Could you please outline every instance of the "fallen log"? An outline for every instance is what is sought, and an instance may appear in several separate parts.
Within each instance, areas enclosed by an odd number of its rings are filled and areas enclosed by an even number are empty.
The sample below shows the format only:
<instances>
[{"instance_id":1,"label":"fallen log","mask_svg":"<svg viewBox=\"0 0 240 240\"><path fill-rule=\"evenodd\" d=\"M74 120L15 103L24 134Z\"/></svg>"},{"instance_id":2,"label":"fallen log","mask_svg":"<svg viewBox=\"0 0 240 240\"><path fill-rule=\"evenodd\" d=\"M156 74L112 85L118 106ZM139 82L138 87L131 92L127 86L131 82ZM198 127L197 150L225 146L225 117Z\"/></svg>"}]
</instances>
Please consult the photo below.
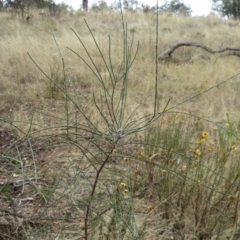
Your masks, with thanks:
<instances>
[{"instance_id":1,"label":"fallen log","mask_svg":"<svg viewBox=\"0 0 240 240\"><path fill-rule=\"evenodd\" d=\"M235 56L240 57L240 48L239 48L228 47L223 49L218 50L214 50L202 44L191 42L181 42L174 45L162 53L158 56L158 61L159 63L164 62L181 62L179 59L174 59L172 56L173 52L177 49L181 47L187 46L188 47L194 47L201 48L207 52L213 54L219 54L220 57L227 56ZM200 59L208 59L210 58L206 56L201 54L191 58L185 59L183 59L182 62L187 62L191 63L192 62L195 60Z\"/></svg>"}]
</instances>

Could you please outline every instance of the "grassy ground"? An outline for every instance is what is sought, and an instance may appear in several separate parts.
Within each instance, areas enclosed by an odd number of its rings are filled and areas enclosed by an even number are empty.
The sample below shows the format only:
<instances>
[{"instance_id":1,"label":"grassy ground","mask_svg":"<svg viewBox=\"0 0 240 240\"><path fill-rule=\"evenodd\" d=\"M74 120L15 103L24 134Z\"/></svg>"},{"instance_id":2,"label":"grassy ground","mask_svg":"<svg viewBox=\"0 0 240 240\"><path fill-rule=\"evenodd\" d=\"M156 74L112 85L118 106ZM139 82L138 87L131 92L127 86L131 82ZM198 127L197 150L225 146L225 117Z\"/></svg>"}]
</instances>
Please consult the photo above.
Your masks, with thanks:
<instances>
[{"instance_id":1,"label":"grassy ground","mask_svg":"<svg viewBox=\"0 0 240 240\"><path fill-rule=\"evenodd\" d=\"M5 13L0 13L0 71L1 75L0 86L0 124L1 169L0 180L0 239L239 239L239 233L239 132L239 104L238 100L239 62L238 57L223 57L209 54L200 49L184 47L173 53L180 60L200 54L208 56L208 60L197 60L190 64L158 64L157 98L156 93L155 39L156 35L156 16L152 13L147 14L128 12L124 14L125 32L123 31L120 13L107 11L71 14L62 14L57 17L41 16L33 11L29 22ZM222 20L215 16L201 17L190 17L161 14L159 18L159 29L158 48L159 54L174 44L185 41L201 43L213 49L238 46L239 35L238 22ZM125 48L125 55L130 50L132 36L134 39L130 56L123 55L124 45L123 32L130 48ZM134 56L139 41L137 56L127 72L124 63ZM158 113L151 118L155 108ZM81 59L85 59L91 70Z\"/></svg>"}]
</instances>

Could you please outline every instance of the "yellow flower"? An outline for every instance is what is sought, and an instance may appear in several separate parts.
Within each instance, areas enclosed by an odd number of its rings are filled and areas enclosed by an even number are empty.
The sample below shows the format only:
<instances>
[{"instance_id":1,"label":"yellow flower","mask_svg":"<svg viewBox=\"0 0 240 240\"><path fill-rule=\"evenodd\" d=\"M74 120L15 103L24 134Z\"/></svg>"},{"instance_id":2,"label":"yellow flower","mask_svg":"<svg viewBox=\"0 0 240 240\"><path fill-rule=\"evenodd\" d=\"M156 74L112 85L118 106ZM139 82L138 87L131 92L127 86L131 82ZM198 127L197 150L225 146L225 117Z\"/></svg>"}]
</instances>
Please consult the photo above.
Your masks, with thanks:
<instances>
[{"instance_id":1,"label":"yellow flower","mask_svg":"<svg viewBox=\"0 0 240 240\"><path fill-rule=\"evenodd\" d=\"M154 207L151 205L150 205L147 207L149 211L153 210Z\"/></svg>"},{"instance_id":2,"label":"yellow flower","mask_svg":"<svg viewBox=\"0 0 240 240\"><path fill-rule=\"evenodd\" d=\"M140 150L142 149L138 150L137 155L139 157L143 157L143 155L144 155L142 150Z\"/></svg>"},{"instance_id":3,"label":"yellow flower","mask_svg":"<svg viewBox=\"0 0 240 240\"><path fill-rule=\"evenodd\" d=\"M201 185L201 181L199 180L197 182L199 187Z\"/></svg>"},{"instance_id":4,"label":"yellow flower","mask_svg":"<svg viewBox=\"0 0 240 240\"><path fill-rule=\"evenodd\" d=\"M119 188L122 190L124 190L126 188L126 184L122 182L119 184Z\"/></svg>"},{"instance_id":5,"label":"yellow flower","mask_svg":"<svg viewBox=\"0 0 240 240\"><path fill-rule=\"evenodd\" d=\"M213 130L218 130L218 128L219 127L215 126L214 125Z\"/></svg>"},{"instance_id":6,"label":"yellow flower","mask_svg":"<svg viewBox=\"0 0 240 240\"><path fill-rule=\"evenodd\" d=\"M236 150L236 146L234 144L231 148L231 150Z\"/></svg>"},{"instance_id":7,"label":"yellow flower","mask_svg":"<svg viewBox=\"0 0 240 240\"><path fill-rule=\"evenodd\" d=\"M123 193L126 194L128 193L128 190L126 189L124 189Z\"/></svg>"},{"instance_id":8,"label":"yellow flower","mask_svg":"<svg viewBox=\"0 0 240 240\"><path fill-rule=\"evenodd\" d=\"M209 133L205 131L202 133L202 137L204 140L207 136L208 138Z\"/></svg>"},{"instance_id":9,"label":"yellow flower","mask_svg":"<svg viewBox=\"0 0 240 240\"><path fill-rule=\"evenodd\" d=\"M116 156L117 154L117 150L115 148L113 151L113 156Z\"/></svg>"},{"instance_id":10,"label":"yellow flower","mask_svg":"<svg viewBox=\"0 0 240 240\"><path fill-rule=\"evenodd\" d=\"M169 160L168 164L169 163L170 164L174 163L173 160Z\"/></svg>"},{"instance_id":11,"label":"yellow flower","mask_svg":"<svg viewBox=\"0 0 240 240\"><path fill-rule=\"evenodd\" d=\"M200 144L201 143L205 142L205 138L199 138L201 139L197 139L196 143Z\"/></svg>"},{"instance_id":12,"label":"yellow flower","mask_svg":"<svg viewBox=\"0 0 240 240\"><path fill-rule=\"evenodd\" d=\"M194 161L192 164L193 167L197 167L197 162Z\"/></svg>"},{"instance_id":13,"label":"yellow flower","mask_svg":"<svg viewBox=\"0 0 240 240\"><path fill-rule=\"evenodd\" d=\"M182 168L183 171L186 171L187 170L187 166L185 164Z\"/></svg>"},{"instance_id":14,"label":"yellow flower","mask_svg":"<svg viewBox=\"0 0 240 240\"><path fill-rule=\"evenodd\" d=\"M197 143L201 143L201 139L197 139L196 142Z\"/></svg>"},{"instance_id":15,"label":"yellow flower","mask_svg":"<svg viewBox=\"0 0 240 240\"><path fill-rule=\"evenodd\" d=\"M201 152L198 148L195 152L196 155L200 156L201 154Z\"/></svg>"}]
</instances>

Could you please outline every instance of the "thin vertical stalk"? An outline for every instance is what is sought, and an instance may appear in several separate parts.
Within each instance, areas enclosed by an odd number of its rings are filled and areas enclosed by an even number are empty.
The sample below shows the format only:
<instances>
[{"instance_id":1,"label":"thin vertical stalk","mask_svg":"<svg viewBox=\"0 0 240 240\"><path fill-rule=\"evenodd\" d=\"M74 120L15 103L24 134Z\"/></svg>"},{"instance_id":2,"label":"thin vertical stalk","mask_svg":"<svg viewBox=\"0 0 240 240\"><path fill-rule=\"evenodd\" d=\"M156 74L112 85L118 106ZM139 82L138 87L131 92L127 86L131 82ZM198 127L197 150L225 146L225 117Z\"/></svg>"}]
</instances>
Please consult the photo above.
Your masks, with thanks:
<instances>
[{"instance_id":1,"label":"thin vertical stalk","mask_svg":"<svg viewBox=\"0 0 240 240\"><path fill-rule=\"evenodd\" d=\"M106 157L104 161L101 165L97 171L94 181L93 186L91 191L89 200L86 211L85 216L84 222L85 230L84 228L85 234L85 240L88 240L88 234L89 236L88 229L88 222L89 214L92 204L92 200L94 196L96 188L99 178L100 174L105 166L109 159L112 154L113 150L114 150L119 139L118 137L114 143L111 149L111 150Z\"/></svg>"},{"instance_id":2,"label":"thin vertical stalk","mask_svg":"<svg viewBox=\"0 0 240 240\"><path fill-rule=\"evenodd\" d=\"M124 115L126 102L127 94L127 83L128 65L128 60L130 60L128 55L127 48L127 23L126 23L124 43L124 72L122 86L121 96L120 98L121 104L120 108L119 123L120 127L121 127L123 119L124 119Z\"/></svg>"},{"instance_id":3,"label":"thin vertical stalk","mask_svg":"<svg viewBox=\"0 0 240 240\"><path fill-rule=\"evenodd\" d=\"M156 26L156 51L155 62L156 66L155 75L156 73L155 78L155 93L154 110L154 117L157 111L157 107L158 93L158 13L159 15L158 10L158 0L157 0L156 7L157 13L156 17L157 15Z\"/></svg>"},{"instance_id":4,"label":"thin vertical stalk","mask_svg":"<svg viewBox=\"0 0 240 240\"><path fill-rule=\"evenodd\" d=\"M65 96L65 106L66 116L67 132L67 136L69 136L69 127L68 129L69 123L69 118L68 105L67 88L66 78L65 65L64 59L61 52L58 44L56 40L54 34L53 36L54 40L61 58L62 63L63 79L63 84Z\"/></svg>"}]
</instances>

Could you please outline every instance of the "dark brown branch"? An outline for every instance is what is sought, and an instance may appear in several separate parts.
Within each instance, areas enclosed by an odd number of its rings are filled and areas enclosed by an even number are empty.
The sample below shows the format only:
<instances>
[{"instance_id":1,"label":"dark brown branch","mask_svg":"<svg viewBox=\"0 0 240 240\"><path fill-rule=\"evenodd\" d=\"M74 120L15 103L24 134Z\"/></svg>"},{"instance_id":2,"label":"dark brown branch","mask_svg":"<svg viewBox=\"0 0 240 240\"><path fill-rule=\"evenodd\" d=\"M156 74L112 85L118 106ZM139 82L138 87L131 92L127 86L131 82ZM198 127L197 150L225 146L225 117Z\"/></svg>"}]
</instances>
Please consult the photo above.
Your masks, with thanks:
<instances>
[{"instance_id":1,"label":"dark brown branch","mask_svg":"<svg viewBox=\"0 0 240 240\"><path fill-rule=\"evenodd\" d=\"M114 150L119 139L119 137L115 142L111 149L111 150L107 155L105 159L97 171L96 174L93 184L93 186L90 195L89 202L88 202L85 215L84 224L85 230L84 228L85 234L85 240L88 240L88 224L89 214L92 204L92 200L94 196L98 181L99 181L99 177L104 167L110 158Z\"/></svg>"},{"instance_id":2,"label":"dark brown branch","mask_svg":"<svg viewBox=\"0 0 240 240\"><path fill-rule=\"evenodd\" d=\"M240 48L235 48L229 47L222 49L218 50L214 50L204 45L198 43L184 42L180 42L165 51L158 56L158 62L168 61L171 60L172 56L171 56L174 51L178 48L184 46L196 47L201 48L210 53L213 54L219 53L221 57L222 56L228 56L232 55L235 56L240 57Z\"/></svg>"},{"instance_id":3,"label":"dark brown branch","mask_svg":"<svg viewBox=\"0 0 240 240\"><path fill-rule=\"evenodd\" d=\"M228 56L235 56L240 57L240 52L234 51L233 52L229 52L223 53L220 55L221 57ZM239 51L240 51L240 50L239 49Z\"/></svg>"}]
</instances>

